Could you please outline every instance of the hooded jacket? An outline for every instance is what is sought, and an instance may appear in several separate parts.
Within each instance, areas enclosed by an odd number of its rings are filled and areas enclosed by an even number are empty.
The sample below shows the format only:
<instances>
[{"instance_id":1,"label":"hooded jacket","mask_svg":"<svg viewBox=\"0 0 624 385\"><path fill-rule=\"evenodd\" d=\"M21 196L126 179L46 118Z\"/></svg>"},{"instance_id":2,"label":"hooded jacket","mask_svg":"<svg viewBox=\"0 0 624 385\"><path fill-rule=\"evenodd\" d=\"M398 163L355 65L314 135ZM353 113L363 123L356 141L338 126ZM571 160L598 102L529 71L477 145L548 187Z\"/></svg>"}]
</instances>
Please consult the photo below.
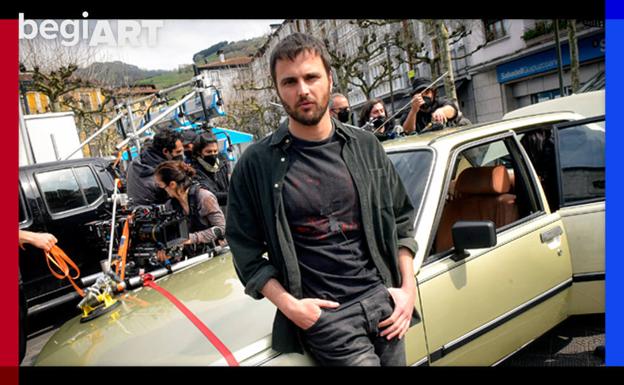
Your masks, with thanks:
<instances>
[{"instance_id":1,"label":"hooded jacket","mask_svg":"<svg viewBox=\"0 0 624 385\"><path fill-rule=\"evenodd\" d=\"M166 192L158 187L155 180L154 175L156 167L161 163L167 160L164 155L160 154L150 146L141 153L139 157L135 158L130 165L127 176L127 193L129 198L133 199L134 204L141 205L160 204L166 202L168 198Z\"/></svg>"}]
</instances>

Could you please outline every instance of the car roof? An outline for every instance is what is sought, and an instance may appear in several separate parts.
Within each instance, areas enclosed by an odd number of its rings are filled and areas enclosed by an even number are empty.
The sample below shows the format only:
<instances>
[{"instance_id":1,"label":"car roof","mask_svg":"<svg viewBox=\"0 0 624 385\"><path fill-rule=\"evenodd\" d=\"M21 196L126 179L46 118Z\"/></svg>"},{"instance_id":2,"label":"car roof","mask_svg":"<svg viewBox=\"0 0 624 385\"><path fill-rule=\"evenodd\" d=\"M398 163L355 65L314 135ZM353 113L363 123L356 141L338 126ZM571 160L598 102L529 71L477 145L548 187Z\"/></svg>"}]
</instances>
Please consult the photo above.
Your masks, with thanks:
<instances>
[{"instance_id":1,"label":"car roof","mask_svg":"<svg viewBox=\"0 0 624 385\"><path fill-rule=\"evenodd\" d=\"M25 171L52 168L67 166L91 164L95 163L102 164L106 164L115 158L93 157L88 158L84 158L74 159L59 161L46 162L23 166L19 167L20 171Z\"/></svg>"},{"instance_id":2,"label":"car roof","mask_svg":"<svg viewBox=\"0 0 624 385\"><path fill-rule=\"evenodd\" d=\"M531 126L536 124L583 118L578 114L570 112L548 112L550 113L532 114L527 116L509 117L506 119L465 126L455 127L449 128L420 135L411 135L382 143L387 152L399 151L416 147L426 147L431 145L435 142L442 141L448 139L452 141L456 138L467 136L486 134L494 132L515 129L519 127Z\"/></svg>"},{"instance_id":3,"label":"car roof","mask_svg":"<svg viewBox=\"0 0 624 385\"><path fill-rule=\"evenodd\" d=\"M474 132L478 130L489 131L504 127L512 128L522 124L530 125L538 123L540 119L545 122L560 119L570 118L570 114L574 114L576 119L605 115L605 90L600 90L572 95L543 102L524 107L505 114L501 120L486 122L472 125L450 128L419 135L411 135L382 143L387 151L400 150L409 147L427 146L440 139L447 137L453 137L460 133Z\"/></svg>"}]
</instances>

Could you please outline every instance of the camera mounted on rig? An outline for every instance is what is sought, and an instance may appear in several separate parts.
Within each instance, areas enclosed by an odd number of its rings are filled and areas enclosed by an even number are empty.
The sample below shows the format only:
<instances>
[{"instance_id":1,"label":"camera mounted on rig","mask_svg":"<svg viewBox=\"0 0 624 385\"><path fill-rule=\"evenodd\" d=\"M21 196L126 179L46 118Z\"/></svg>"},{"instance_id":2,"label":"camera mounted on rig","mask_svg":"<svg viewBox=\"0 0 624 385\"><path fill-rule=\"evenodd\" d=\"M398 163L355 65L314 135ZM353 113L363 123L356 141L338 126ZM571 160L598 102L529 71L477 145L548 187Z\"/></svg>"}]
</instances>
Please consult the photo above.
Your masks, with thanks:
<instances>
[{"instance_id":1,"label":"camera mounted on rig","mask_svg":"<svg viewBox=\"0 0 624 385\"><path fill-rule=\"evenodd\" d=\"M131 276L146 272L163 266L157 259L158 250L164 250L165 254L171 258L172 262L177 261L183 258L183 242L189 239L189 228L187 220L182 213L165 204L142 205L132 206L127 200L117 207L114 223L115 229L112 250L113 260L113 264L117 263L122 253L126 253L126 275ZM100 245L104 256L110 254L111 220L97 220L86 224L88 235L93 242Z\"/></svg>"}]
</instances>

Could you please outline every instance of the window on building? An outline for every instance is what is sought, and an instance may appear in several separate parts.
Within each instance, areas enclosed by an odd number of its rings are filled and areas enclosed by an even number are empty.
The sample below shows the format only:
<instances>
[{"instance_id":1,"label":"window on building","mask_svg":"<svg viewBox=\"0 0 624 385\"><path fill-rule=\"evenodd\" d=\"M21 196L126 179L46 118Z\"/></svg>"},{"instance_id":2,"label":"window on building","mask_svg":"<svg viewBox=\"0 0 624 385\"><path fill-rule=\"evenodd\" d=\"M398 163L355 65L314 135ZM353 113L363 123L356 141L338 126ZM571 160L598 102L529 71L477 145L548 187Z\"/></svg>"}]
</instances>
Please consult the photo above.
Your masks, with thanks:
<instances>
[{"instance_id":1,"label":"window on building","mask_svg":"<svg viewBox=\"0 0 624 385\"><path fill-rule=\"evenodd\" d=\"M555 89L549 90L537 93L530 95L531 99L531 104L534 104L549 100L555 99L561 97L559 88ZM564 89L564 94L567 95L571 94L571 87L567 85Z\"/></svg>"},{"instance_id":2,"label":"window on building","mask_svg":"<svg viewBox=\"0 0 624 385\"><path fill-rule=\"evenodd\" d=\"M503 20L499 19L490 20L486 19L483 21L486 39L487 42L493 41L501 38L507 35L507 32L504 25Z\"/></svg>"},{"instance_id":3,"label":"window on building","mask_svg":"<svg viewBox=\"0 0 624 385\"><path fill-rule=\"evenodd\" d=\"M84 109L88 110L92 110L93 109L92 107L91 98L89 93L81 93L80 96L80 100L82 105Z\"/></svg>"}]
</instances>

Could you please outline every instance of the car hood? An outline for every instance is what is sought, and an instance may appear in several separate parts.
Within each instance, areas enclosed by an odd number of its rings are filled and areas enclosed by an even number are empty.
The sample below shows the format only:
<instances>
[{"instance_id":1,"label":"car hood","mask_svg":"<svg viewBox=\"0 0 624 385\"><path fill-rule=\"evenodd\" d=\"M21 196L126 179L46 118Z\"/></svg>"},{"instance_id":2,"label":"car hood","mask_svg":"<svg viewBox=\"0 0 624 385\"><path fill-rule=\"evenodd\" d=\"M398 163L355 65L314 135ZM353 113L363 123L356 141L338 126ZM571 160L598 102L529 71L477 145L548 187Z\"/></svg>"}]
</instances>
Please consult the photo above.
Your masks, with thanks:
<instances>
[{"instance_id":1,"label":"car hood","mask_svg":"<svg viewBox=\"0 0 624 385\"><path fill-rule=\"evenodd\" d=\"M121 305L93 320L81 324L79 316L68 321L50 338L37 358L36 365L48 366L121 365L143 366L200 365L226 365L223 357L205 336L170 302L161 294L149 287L144 287L116 296ZM259 351L268 349L275 308L268 300L255 300L245 294L244 289L234 270L231 253L227 253L158 280L157 284L173 294L183 303L211 330L240 361Z\"/></svg>"}]
</instances>

